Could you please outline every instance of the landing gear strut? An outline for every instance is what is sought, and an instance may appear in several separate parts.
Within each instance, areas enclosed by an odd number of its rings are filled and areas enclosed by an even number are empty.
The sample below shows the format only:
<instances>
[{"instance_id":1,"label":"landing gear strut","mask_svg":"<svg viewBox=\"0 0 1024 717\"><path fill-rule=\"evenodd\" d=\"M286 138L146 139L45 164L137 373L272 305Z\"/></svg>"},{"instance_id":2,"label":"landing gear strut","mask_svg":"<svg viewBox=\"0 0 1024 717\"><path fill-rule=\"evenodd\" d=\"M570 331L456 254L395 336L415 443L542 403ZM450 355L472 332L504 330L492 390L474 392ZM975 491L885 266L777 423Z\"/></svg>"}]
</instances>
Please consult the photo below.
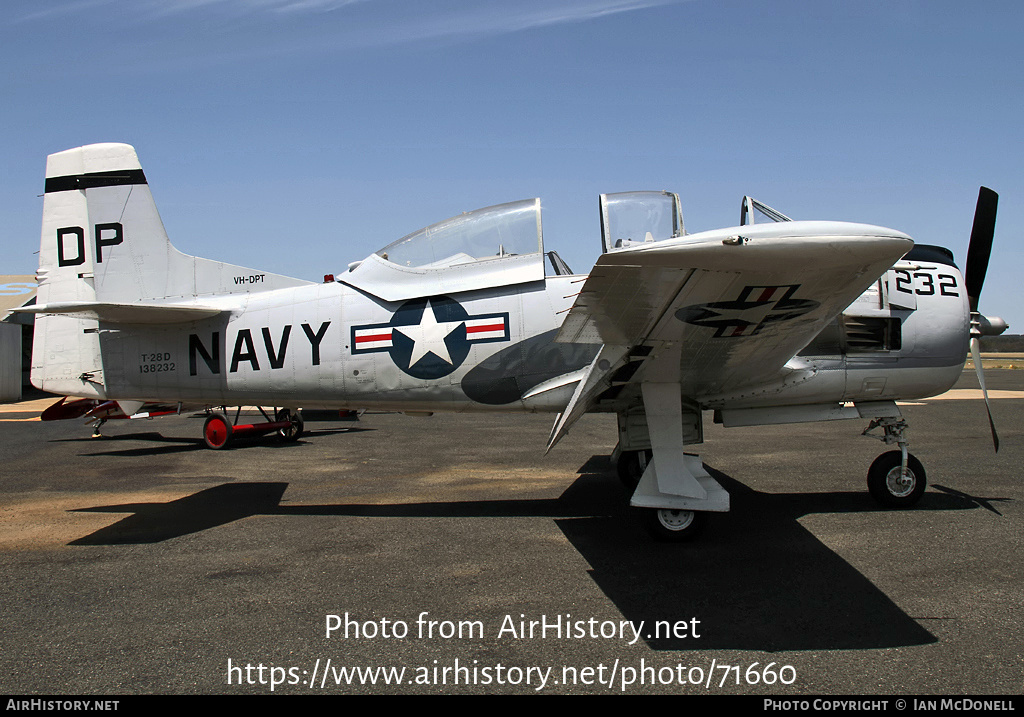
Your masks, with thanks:
<instances>
[{"instance_id":1,"label":"landing gear strut","mask_svg":"<svg viewBox=\"0 0 1024 717\"><path fill-rule=\"evenodd\" d=\"M93 429L92 438L103 438L103 436L100 429L106 421L108 419L100 417L102 418L96 418L93 423Z\"/></svg>"},{"instance_id":2,"label":"landing gear strut","mask_svg":"<svg viewBox=\"0 0 1024 717\"><path fill-rule=\"evenodd\" d=\"M906 420L893 418L878 418L873 420L862 434L878 439L889 445L897 444L899 449L882 454L872 464L867 475L867 483L870 494L880 504L887 507L901 509L909 508L918 502L926 488L926 473L920 461L907 450L906 430L907 426ZM880 426L885 433L881 436L873 435L869 432Z\"/></svg>"}]
</instances>

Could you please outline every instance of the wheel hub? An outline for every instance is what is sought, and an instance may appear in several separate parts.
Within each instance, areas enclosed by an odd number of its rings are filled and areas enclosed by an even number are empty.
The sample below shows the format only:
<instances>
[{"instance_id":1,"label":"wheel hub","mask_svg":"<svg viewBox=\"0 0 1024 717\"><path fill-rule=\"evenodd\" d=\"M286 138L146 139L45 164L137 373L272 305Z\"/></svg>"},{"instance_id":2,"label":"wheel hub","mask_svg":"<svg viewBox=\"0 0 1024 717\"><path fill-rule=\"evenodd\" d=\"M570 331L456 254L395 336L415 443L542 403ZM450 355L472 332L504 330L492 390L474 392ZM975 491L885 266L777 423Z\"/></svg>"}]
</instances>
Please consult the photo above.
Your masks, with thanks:
<instances>
[{"instance_id":1,"label":"wheel hub","mask_svg":"<svg viewBox=\"0 0 1024 717\"><path fill-rule=\"evenodd\" d=\"M913 492L916 482L913 472L908 467L905 472L898 466L889 471L887 475L886 482L889 492L896 497L905 497L909 495Z\"/></svg>"},{"instance_id":2,"label":"wheel hub","mask_svg":"<svg viewBox=\"0 0 1024 717\"><path fill-rule=\"evenodd\" d=\"M659 522L668 530L678 531L686 529L694 520L694 512L685 510L660 509L658 513Z\"/></svg>"}]
</instances>

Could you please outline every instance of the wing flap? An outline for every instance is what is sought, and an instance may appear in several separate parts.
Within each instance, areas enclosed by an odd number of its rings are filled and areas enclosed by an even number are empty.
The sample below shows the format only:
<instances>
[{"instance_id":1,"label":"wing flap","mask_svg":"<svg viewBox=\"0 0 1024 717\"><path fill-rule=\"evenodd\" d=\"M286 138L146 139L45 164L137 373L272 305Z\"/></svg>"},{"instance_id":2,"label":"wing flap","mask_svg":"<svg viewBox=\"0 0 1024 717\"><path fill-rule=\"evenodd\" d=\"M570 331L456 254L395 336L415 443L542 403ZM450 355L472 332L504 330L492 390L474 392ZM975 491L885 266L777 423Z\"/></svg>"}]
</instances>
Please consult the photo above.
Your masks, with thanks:
<instances>
[{"instance_id":1,"label":"wing flap","mask_svg":"<svg viewBox=\"0 0 1024 717\"><path fill-rule=\"evenodd\" d=\"M546 451L550 451L561 439L594 401L599 393L609 387L608 378L626 356L628 349L624 347L606 344L595 357L578 383L572 398L564 411L557 415L550 435Z\"/></svg>"}]
</instances>

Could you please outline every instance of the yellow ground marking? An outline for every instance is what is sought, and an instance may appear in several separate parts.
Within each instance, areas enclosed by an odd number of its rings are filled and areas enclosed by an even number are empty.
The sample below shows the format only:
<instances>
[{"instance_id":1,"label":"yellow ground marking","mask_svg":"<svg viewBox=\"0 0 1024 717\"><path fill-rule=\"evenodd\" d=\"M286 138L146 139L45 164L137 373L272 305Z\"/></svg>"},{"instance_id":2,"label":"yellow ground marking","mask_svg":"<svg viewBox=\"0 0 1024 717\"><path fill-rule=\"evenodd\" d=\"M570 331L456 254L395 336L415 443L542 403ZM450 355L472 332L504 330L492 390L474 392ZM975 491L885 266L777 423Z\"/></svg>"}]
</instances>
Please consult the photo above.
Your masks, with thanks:
<instances>
[{"instance_id":1,"label":"yellow ground marking","mask_svg":"<svg viewBox=\"0 0 1024 717\"><path fill-rule=\"evenodd\" d=\"M4 404L0 404L0 422L9 421L38 421L42 411L59 400L57 397L48 397L48 398Z\"/></svg>"}]
</instances>

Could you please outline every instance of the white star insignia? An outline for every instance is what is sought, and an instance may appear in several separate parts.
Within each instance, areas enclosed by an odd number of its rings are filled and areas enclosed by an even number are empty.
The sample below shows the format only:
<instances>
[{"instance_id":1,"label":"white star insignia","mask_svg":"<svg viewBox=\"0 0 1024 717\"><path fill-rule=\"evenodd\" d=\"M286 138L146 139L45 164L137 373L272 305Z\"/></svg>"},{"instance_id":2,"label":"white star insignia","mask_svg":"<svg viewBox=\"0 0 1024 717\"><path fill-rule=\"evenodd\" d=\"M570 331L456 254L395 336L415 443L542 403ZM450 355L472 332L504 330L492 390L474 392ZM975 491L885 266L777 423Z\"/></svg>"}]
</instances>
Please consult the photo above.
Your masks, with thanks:
<instances>
[{"instance_id":1,"label":"white star insignia","mask_svg":"<svg viewBox=\"0 0 1024 717\"><path fill-rule=\"evenodd\" d=\"M717 320L730 320L741 321L753 326L757 326L763 323L771 311L775 309L775 302L765 302L757 306L740 309L732 309L716 307L709 309L718 315L710 318Z\"/></svg>"},{"instance_id":2,"label":"white star insignia","mask_svg":"<svg viewBox=\"0 0 1024 717\"><path fill-rule=\"evenodd\" d=\"M428 300L422 315L420 324L416 325L394 327L394 328L414 342L409 364L410 368L427 354L431 353L449 364L453 363L444 339L464 322L461 321L451 322L438 322L432 306Z\"/></svg>"}]
</instances>

